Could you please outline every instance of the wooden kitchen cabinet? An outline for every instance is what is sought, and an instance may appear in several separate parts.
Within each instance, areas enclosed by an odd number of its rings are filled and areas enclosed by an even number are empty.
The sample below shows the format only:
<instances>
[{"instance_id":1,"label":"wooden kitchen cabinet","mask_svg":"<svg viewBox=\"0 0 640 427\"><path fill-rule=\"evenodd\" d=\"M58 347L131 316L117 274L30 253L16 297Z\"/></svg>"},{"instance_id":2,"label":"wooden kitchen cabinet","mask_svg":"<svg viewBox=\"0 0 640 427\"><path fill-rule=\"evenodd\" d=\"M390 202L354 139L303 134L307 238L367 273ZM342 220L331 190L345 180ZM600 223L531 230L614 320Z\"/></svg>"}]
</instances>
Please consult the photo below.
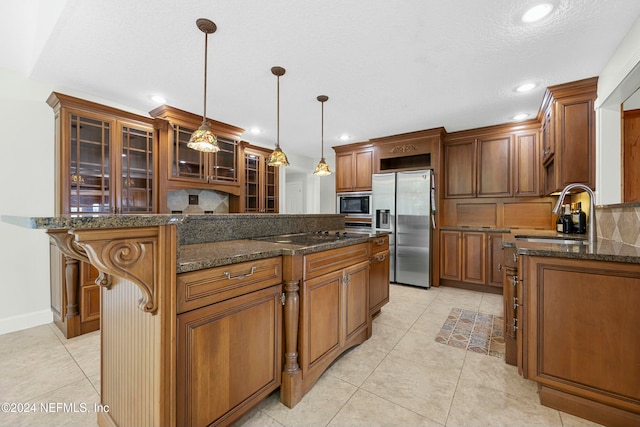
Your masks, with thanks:
<instances>
[{"instance_id":1,"label":"wooden kitchen cabinet","mask_svg":"<svg viewBox=\"0 0 640 427\"><path fill-rule=\"evenodd\" d=\"M370 261L369 294L369 311L371 316L379 313L382 307L389 302L390 268L389 236L383 236L373 239L370 243L370 250L371 254Z\"/></svg>"},{"instance_id":2,"label":"wooden kitchen cabinet","mask_svg":"<svg viewBox=\"0 0 640 427\"><path fill-rule=\"evenodd\" d=\"M605 425L628 426L640 426L640 388L637 383L640 376L640 328L640 310L640 265L634 264L574 259L528 256L524 255L521 267L528 273L525 278L526 334L527 348L523 350L528 357L520 362L528 366L528 378L538 382L541 404Z\"/></svg>"},{"instance_id":3,"label":"wooden kitchen cabinet","mask_svg":"<svg viewBox=\"0 0 640 427\"><path fill-rule=\"evenodd\" d=\"M369 243L355 245L304 255L304 279L300 291L299 361L305 382L310 387L339 355L352 346L360 343L368 338L371 325L371 319L369 307Z\"/></svg>"},{"instance_id":4,"label":"wooden kitchen cabinet","mask_svg":"<svg viewBox=\"0 0 640 427\"><path fill-rule=\"evenodd\" d=\"M354 147L352 143L349 147L342 148L341 146L333 147L336 153L336 192L372 191L373 154L373 149L368 143L365 147L360 146Z\"/></svg>"},{"instance_id":5,"label":"wooden kitchen cabinet","mask_svg":"<svg viewBox=\"0 0 640 427\"><path fill-rule=\"evenodd\" d=\"M177 360L177 374L176 412L178 425L201 426L222 426L229 425L280 385L282 357L282 257L276 257L179 274L177 280Z\"/></svg>"},{"instance_id":6,"label":"wooden kitchen cabinet","mask_svg":"<svg viewBox=\"0 0 640 427\"><path fill-rule=\"evenodd\" d=\"M147 214L157 212L157 147L153 120L117 109L54 92L46 100L55 113L55 159L57 171L55 178L55 213L59 215L68 214ZM53 309L55 323L67 338L69 338L99 329L100 293L99 287L93 282L97 277L97 272L87 263L60 255L53 257L59 265L51 268L52 308L60 306L60 301L52 301L58 295L64 296L64 309Z\"/></svg>"},{"instance_id":7,"label":"wooden kitchen cabinet","mask_svg":"<svg viewBox=\"0 0 640 427\"><path fill-rule=\"evenodd\" d=\"M278 168L267 164L267 161L272 150L250 145L243 143L242 151L243 165L242 169L244 194L241 196L239 212L254 213L278 213L279 209L279 200L278 196L279 184L279 173Z\"/></svg>"},{"instance_id":8,"label":"wooden kitchen cabinet","mask_svg":"<svg viewBox=\"0 0 640 427\"><path fill-rule=\"evenodd\" d=\"M503 261L502 256L503 252L502 247L502 233L486 233L486 242L487 246L486 253L487 266L486 264L487 278L486 285L493 286L502 289L503 285Z\"/></svg>"},{"instance_id":9,"label":"wooden kitchen cabinet","mask_svg":"<svg viewBox=\"0 0 640 427\"><path fill-rule=\"evenodd\" d=\"M505 342L505 363L515 366L517 366L517 344L516 335L518 319L518 301L519 297L516 286L518 279L518 275L516 247L503 247L502 261L503 267L502 271L503 275L503 315L504 323L503 334Z\"/></svg>"},{"instance_id":10,"label":"wooden kitchen cabinet","mask_svg":"<svg viewBox=\"0 0 640 427\"><path fill-rule=\"evenodd\" d=\"M488 129L464 131L453 134L448 138L444 146L444 198L470 198L483 197L490 198L531 197L540 195L539 176L539 130L537 124L531 122L521 126L525 129L516 129L506 126L498 126Z\"/></svg>"},{"instance_id":11,"label":"wooden kitchen cabinet","mask_svg":"<svg viewBox=\"0 0 640 427\"><path fill-rule=\"evenodd\" d=\"M482 232L463 232L461 237L462 239L462 263L461 267L462 275L462 281L467 283L486 284L486 233Z\"/></svg>"},{"instance_id":12,"label":"wooden kitchen cabinet","mask_svg":"<svg viewBox=\"0 0 640 427\"><path fill-rule=\"evenodd\" d=\"M159 132L160 149L159 154L159 178L163 191L198 188L224 192L238 196L240 192L240 181L238 173L239 149L238 145L243 129L214 120L208 119L210 126L217 138L220 151L213 153L205 153L188 148L187 144L193 132L201 125L202 117L164 104L148 113L156 119L162 120L165 126L163 130ZM166 211L166 200L162 200L161 213Z\"/></svg>"},{"instance_id":13,"label":"wooden kitchen cabinet","mask_svg":"<svg viewBox=\"0 0 640 427\"><path fill-rule=\"evenodd\" d=\"M470 231L440 230L440 279L445 281L487 286L492 288L500 294L503 286L502 265L502 233L490 233L482 231Z\"/></svg>"},{"instance_id":14,"label":"wooden kitchen cabinet","mask_svg":"<svg viewBox=\"0 0 640 427\"><path fill-rule=\"evenodd\" d=\"M477 168L477 197L509 197L513 195L512 174L512 135L491 135L484 137L477 138L478 167Z\"/></svg>"},{"instance_id":15,"label":"wooden kitchen cabinet","mask_svg":"<svg viewBox=\"0 0 640 427\"><path fill-rule=\"evenodd\" d=\"M513 179L514 185L513 195L516 197L535 197L540 196L540 175L539 146L540 142L539 132L535 131L519 133L514 135Z\"/></svg>"},{"instance_id":16,"label":"wooden kitchen cabinet","mask_svg":"<svg viewBox=\"0 0 640 427\"><path fill-rule=\"evenodd\" d=\"M542 156L543 168L543 186L545 194L560 191L567 185L571 183L582 183L595 190L595 114L594 105L597 94L597 77L549 87L545 95L541 109L545 112L542 128L543 148Z\"/></svg>"},{"instance_id":17,"label":"wooden kitchen cabinet","mask_svg":"<svg viewBox=\"0 0 640 427\"><path fill-rule=\"evenodd\" d=\"M444 163L445 185L444 198L467 198L476 196L476 180L477 160L476 150L477 144L475 138L468 139L444 144Z\"/></svg>"}]
</instances>

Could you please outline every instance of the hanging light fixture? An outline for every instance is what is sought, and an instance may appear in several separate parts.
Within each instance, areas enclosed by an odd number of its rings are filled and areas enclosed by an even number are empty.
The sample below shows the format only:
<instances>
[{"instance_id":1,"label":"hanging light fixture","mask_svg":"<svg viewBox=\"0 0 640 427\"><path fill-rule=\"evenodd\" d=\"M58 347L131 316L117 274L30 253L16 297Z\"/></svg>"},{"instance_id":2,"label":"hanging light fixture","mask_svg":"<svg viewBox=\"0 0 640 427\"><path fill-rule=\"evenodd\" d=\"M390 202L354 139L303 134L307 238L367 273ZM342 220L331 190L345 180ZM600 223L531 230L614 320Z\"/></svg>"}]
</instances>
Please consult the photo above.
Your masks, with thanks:
<instances>
[{"instance_id":1,"label":"hanging light fixture","mask_svg":"<svg viewBox=\"0 0 640 427\"><path fill-rule=\"evenodd\" d=\"M205 35L204 77L204 98L203 121L200 127L192 135L186 146L197 151L208 152L218 152L220 149L217 142L217 139L206 120L206 100L207 78L207 61L208 39L208 35L214 33L217 28L215 23L207 19L201 18L196 21L197 26Z\"/></svg>"},{"instance_id":2,"label":"hanging light fixture","mask_svg":"<svg viewBox=\"0 0 640 427\"><path fill-rule=\"evenodd\" d=\"M280 76L284 75L286 71L283 67L275 66L271 68L271 73L277 76L277 134L276 147L269 157L267 162L269 166L288 166L289 163L285 154L280 148L279 143L279 129L280 117L279 84L279 80Z\"/></svg>"},{"instance_id":3,"label":"hanging light fixture","mask_svg":"<svg viewBox=\"0 0 640 427\"><path fill-rule=\"evenodd\" d=\"M324 156L324 103L329 99L328 96L321 95L317 97L317 100L321 102L322 109L321 130L322 128L321 147L321 159L315 168L314 175L321 176L327 176L332 174L327 163L326 162Z\"/></svg>"}]
</instances>

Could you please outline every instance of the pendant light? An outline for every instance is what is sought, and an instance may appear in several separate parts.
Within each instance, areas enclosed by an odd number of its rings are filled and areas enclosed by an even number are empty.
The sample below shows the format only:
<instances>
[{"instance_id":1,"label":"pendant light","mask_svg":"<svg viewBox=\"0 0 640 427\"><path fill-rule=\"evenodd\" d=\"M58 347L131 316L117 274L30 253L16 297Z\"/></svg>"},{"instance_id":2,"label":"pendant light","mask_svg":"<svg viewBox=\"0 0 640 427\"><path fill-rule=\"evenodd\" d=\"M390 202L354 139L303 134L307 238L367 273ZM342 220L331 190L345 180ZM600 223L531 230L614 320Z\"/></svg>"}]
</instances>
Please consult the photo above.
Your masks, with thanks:
<instances>
[{"instance_id":1,"label":"pendant light","mask_svg":"<svg viewBox=\"0 0 640 427\"><path fill-rule=\"evenodd\" d=\"M321 159L314 171L314 175L319 176L327 176L332 174L327 163L326 162L324 156L324 103L329 99L328 96L321 95L317 97L317 100L321 102L322 109L321 130L322 128L321 139Z\"/></svg>"},{"instance_id":2,"label":"pendant light","mask_svg":"<svg viewBox=\"0 0 640 427\"><path fill-rule=\"evenodd\" d=\"M208 35L214 33L217 28L215 23L207 19L201 18L196 21L197 26L205 35L204 77L204 98L203 121L200 127L192 135L186 146L197 151L208 152L218 152L220 149L217 142L217 139L206 120L206 100L207 78L207 61L208 39Z\"/></svg>"},{"instance_id":3,"label":"pendant light","mask_svg":"<svg viewBox=\"0 0 640 427\"><path fill-rule=\"evenodd\" d=\"M286 71L283 67L275 66L271 68L271 72L277 77L277 134L276 147L269 157L267 164L270 166L288 166L289 163L285 154L280 148L279 143L279 134L280 112L280 105L279 96L280 92L279 85L279 80L280 76L284 75Z\"/></svg>"}]
</instances>

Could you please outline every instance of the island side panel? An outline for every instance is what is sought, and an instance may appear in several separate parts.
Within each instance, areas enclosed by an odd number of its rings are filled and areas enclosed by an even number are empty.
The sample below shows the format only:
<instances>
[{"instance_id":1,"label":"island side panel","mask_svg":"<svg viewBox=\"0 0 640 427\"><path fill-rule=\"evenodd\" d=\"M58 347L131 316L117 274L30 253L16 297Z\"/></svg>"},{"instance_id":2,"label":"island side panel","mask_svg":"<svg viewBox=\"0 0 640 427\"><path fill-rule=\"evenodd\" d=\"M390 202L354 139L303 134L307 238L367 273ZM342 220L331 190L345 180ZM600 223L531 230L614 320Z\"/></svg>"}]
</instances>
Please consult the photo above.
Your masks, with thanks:
<instances>
[{"instance_id":1,"label":"island side panel","mask_svg":"<svg viewBox=\"0 0 640 427\"><path fill-rule=\"evenodd\" d=\"M175 426L175 265L176 249L175 226L159 226L156 227L101 230L78 230L72 232L80 246L85 249L92 264L102 272L111 276L111 280L104 282L101 292L102 302L101 331L101 403L106 411L98 413L98 424L102 426Z\"/></svg>"}]
</instances>

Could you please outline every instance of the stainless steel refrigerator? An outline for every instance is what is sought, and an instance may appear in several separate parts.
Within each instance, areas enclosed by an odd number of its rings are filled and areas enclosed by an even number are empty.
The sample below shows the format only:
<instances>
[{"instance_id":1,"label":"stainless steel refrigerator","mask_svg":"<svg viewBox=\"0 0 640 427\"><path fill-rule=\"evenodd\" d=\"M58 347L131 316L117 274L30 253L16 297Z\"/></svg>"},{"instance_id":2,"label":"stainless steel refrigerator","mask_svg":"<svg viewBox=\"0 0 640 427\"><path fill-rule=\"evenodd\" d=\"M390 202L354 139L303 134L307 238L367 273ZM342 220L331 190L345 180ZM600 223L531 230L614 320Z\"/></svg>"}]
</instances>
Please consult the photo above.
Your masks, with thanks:
<instances>
[{"instance_id":1,"label":"stainless steel refrigerator","mask_svg":"<svg viewBox=\"0 0 640 427\"><path fill-rule=\"evenodd\" d=\"M390 242L390 281L393 282L429 288L431 284L431 229L435 216L434 197L433 170L426 170L376 174L373 175L372 188L373 222L376 231L391 231Z\"/></svg>"}]
</instances>

